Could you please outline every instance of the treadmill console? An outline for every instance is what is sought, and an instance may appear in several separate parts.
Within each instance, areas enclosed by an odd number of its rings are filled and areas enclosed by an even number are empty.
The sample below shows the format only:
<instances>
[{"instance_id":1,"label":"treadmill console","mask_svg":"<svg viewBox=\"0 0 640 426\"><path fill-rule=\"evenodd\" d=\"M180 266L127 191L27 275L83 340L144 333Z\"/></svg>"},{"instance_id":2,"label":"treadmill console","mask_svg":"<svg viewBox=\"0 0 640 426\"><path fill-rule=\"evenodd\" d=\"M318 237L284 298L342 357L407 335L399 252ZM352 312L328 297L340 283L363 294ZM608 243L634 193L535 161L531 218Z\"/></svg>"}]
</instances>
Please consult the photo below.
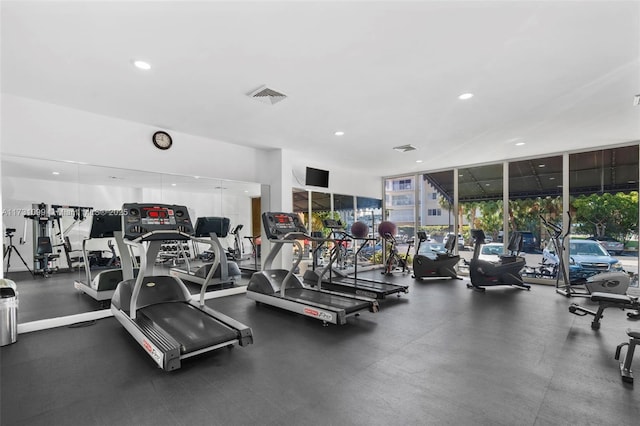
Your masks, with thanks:
<instances>
[{"instance_id":1,"label":"treadmill console","mask_svg":"<svg viewBox=\"0 0 640 426\"><path fill-rule=\"evenodd\" d=\"M187 207L179 205L127 203L123 205L122 223L122 227L124 234L124 238L131 240L141 238L145 241L162 240L187 240L194 231L188 212Z\"/></svg>"},{"instance_id":2,"label":"treadmill console","mask_svg":"<svg viewBox=\"0 0 640 426\"><path fill-rule=\"evenodd\" d=\"M93 239L106 238L114 238L114 231L121 231L122 227L122 214L120 213L105 212L104 214L99 214L97 211L92 216L92 221L89 238Z\"/></svg>"},{"instance_id":3,"label":"treadmill console","mask_svg":"<svg viewBox=\"0 0 640 426\"><path fill-rule=\"evenodd\" d=\"M324 219L323 222L324 227L334 230L336 229L338 230L342 230L345 228L340 220L332 219Z\"/></svg>"},{"instance_id":4,"label":"treadmill console","mask_svg":"<svg viewBox=\"0 0 640 426\"><path fill-rule=\"evenodd\" d=\"M277 240L284 239L286 234L292 233L307 234L307 230L297 214L293 213L275 212L265 212L262 216L264 226L267 237L270 240Z\"/></svg>"},{"instance_id":5,"label":"treadmill console","mask_svg":"<svg viewBox=\"0 0 640 426\"><path fill-rule=\"evenodd\" d=\"M196 221L195 232L195 237L209 237L211 233L215 233L219 238L227 237L230 227L230 219L223 217L198 217Z\"/></svg>"}]
</instances>

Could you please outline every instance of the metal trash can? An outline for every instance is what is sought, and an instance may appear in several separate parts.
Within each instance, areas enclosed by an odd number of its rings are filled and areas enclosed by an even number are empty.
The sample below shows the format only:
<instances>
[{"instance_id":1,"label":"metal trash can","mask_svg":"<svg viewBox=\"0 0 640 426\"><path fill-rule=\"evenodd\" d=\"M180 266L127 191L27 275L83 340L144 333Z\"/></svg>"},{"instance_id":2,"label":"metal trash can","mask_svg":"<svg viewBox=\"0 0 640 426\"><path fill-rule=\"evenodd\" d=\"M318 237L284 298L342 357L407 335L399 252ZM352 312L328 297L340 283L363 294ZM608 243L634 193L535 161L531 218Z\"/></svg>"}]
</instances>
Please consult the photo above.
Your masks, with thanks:
<instances>
[{"instance_id":1,"label":"metal trash can","mask_svg":"<svg viewBox=\"0 0 640 426\"><path fill-rule=\"evenodd\" d=\"M17 338L17 315L18 305L16 285L13 281L6 279L0 279L0 346L5 346L16 342Z\"/></svg>"}]
</instances>

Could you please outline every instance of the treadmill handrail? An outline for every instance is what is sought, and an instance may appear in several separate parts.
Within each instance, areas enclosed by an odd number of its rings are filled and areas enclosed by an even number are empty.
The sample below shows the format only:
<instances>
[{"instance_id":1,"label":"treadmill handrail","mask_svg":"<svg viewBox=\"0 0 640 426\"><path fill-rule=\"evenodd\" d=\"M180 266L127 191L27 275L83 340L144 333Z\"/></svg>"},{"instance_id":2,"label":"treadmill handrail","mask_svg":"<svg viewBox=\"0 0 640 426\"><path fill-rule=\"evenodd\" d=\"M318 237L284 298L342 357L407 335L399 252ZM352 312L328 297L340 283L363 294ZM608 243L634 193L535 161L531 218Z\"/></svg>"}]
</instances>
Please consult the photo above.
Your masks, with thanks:
<instances>
[{"instance_id":1,"label":"treadmill handrail","mask_svg":"<svg viewBox=\"0 0 640 426\"><path fill-rule=\"evenodd\" d=\"M146 255L140 257L140 261L139 272L137 275L131 297L129 315L132 320L136 320L137 302L138 296L141 290L141 287L144 279L147 263ZM146 252L145 248L141 241L131 240L124 239L125 244L126 244L136 248L142 253Z\"/></svg>"},{"instance_id":2,"label":"treadmill handrail","mask_svg":"<svg viewBox=\"0 0 640 426\"><path fill-rule=\"evenodd\" d=\"M210 239L206 239L197 237L191 237L192 241L209 245L214 254L214 259L210 269L205 278L201 289L199 301L200 306L205 306L205 293L211 279L220 265L224 263L220 268L221 270L220 279L224 280L228 279L228 266L226 265L227 261L226 257L223 252L222 246L216 233L212 232L210 235Z\"/></svg>"},{"instance_id":3,"label":"treadmill handrail","mask_svg":"<svg viewBox=\"0 0 640 426\"><path fill-rule=\"evenodd\" d=\"M87 286L91 286L92 278L90 267L90 264L86 250L86 244L89 239L90 238L84 238L82 244L82 250L83 260L85 268L86 284Z\"/></svg>"},{"instance_id":4,"label":"treadmill handrail","mask_svg":"<svg viewBox=\"0 0 640 426\"><path fill-rule=\"evenodd\" d=\"M177 239L176 236L183 237L182 239L187 240L191 239L191 235L187 233L181 231L171 230L153 230L139 236L134 239L125 238L126 241L131 241L138 242L147 241L149 237L154 236L152 235L166 234L168 238L165 238L168 240L173 239Z\"/></svg>"}]
</instances>

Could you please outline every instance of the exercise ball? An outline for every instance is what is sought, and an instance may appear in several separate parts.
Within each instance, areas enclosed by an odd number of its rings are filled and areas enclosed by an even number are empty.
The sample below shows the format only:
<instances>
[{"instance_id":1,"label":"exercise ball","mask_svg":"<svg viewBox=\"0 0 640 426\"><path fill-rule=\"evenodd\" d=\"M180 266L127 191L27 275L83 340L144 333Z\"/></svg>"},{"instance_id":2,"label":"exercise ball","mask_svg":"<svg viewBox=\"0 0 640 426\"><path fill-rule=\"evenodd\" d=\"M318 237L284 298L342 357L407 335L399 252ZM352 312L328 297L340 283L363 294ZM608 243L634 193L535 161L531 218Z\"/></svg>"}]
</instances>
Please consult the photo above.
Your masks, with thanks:
<instances>
[{"instance_id":1,"label":"exercise ball","mask_svg":"<svg viewBox=\"0 0 640 426\"><path fill-rule=\"evenodd\" d=\"M351 234L356 238L365 238L368 236L369 228L367 224L363 222L357 221L359 222L354 222L351 227Z\"/></svg>"},{"instance_id":2,"label":"exercise ball","mask_svg":"<svg viewBox=\"0 0 640 426\"><path fill-rule=\"evenodd\" d=\"M384 238L388 235L393 236L391 237L395 236L397 229L396 225L392 222L388 221L384 221L379 224L378 231L379 235Z\"/></svg>"}]
</instances>

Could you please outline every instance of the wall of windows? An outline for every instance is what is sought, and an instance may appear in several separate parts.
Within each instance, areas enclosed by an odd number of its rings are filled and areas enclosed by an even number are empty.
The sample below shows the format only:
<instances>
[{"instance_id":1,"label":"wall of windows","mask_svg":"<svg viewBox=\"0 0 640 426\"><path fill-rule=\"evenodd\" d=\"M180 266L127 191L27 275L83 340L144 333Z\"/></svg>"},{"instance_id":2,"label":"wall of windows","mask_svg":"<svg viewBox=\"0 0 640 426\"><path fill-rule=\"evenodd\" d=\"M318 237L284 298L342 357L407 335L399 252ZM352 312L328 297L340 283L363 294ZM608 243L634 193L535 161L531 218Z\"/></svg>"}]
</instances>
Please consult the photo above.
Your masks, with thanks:
<instances>
[{"instance_id":1,"label":"wall of windows","mask_svg":"<svg viewBox=\"0 0 640 426\"><path fill-rule=\"evenodd\" d=\"M320 232L325 236L329 236L330 230L324 227L323 220L327 218L340 219L346 231L350 231L352 224L356 221L361 221L369 226L369 234L372 238L377 236L377 227L382 220L382 200L378 199L358 196L307 191L306 189L293 188L293 211L302 216L310 232ZM310 258L313 245L307 244L305 248L305 256ZM364 261L374 261L373 250L366 251L367 257ZM360 245L352 244L349 249L356 249ZM356 250L350 250L350 254Z\"/></svg>"},{"instance_id":2,"label":"wall of windows","mask_svg":"<svg viewBox=\"0 0 640 426\"><path fill-rule=\"evenodd\" d=\"M542 223L541 216L547 220L562 226L567 224L570 214L571 220L570 238L591 239L600 241L613 240L619 244L609 252L617 258L624 269L636 278L632 285L637 286L638 260L638 236L639 210L638 206L639 148L635 145L564 154L448 170L385 178L385 217L409 229L409 223L412 219L414 228L427 230L433 240L438 241L449 231L463 234L465 249L470 248L469 231L472 227L483 229L488 238L494 241L504 241L514 230L527 234L526 254L527 265L536 268L542 261L550 236Z\"/></svg>"}]
</instances>

